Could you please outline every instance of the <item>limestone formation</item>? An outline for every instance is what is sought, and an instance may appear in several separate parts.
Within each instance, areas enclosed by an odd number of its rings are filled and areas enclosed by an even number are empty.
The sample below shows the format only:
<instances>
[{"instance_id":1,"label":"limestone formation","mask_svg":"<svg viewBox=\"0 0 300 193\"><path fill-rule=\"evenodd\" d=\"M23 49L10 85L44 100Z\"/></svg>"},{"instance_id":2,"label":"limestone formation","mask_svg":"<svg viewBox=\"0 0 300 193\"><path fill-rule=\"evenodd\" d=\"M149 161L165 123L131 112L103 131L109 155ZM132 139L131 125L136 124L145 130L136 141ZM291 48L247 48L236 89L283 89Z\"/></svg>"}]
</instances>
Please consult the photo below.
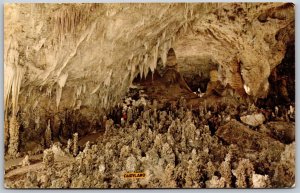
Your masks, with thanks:
<instances>
[{"instance_id":1,"label":"limestone formation","mask_svg":"<svg viewBox=\"0 0 300 193\"><path fill-rule=\"evenodd\" d=\"M45 144L46 148L50 148L50 147L52 143L52 137L50 125L50 120L48 120L48 124L45 132Z\"/></svg>"},{"instance_id":2,"label":"limestone formation","mask_svg":"<svg viewBox=\"0 0 300 193\"><path fill-rule=\"evenodd\" d=\"M269 130L270 135L274 138L279 140L284 143L290 143L294 141L295 139L295 124L288 122L279 121L277 122L270 122L266 124L266 126Z\"/></svg>"},{"instance_id":3,"label":"limestone formation","mask_svg":"<svg viewBox=\"0 0 300 193\"><path fill-rule=\"evenodd\" d=\"M270 183L268 175L263 175L265 176L257 174L253 174L252 178L253 182L251 183L253 183L253 187L256 188L268 188L270 185Z\"/></svg>"},{"instance_id":4,"label":"limestone formation","mask_svg":"<svg viewBox=\"0 0 300 193\"><path fill-rule=\"evenodd\" d=\"M293 187L295 183L295 11L293 3L277 2L259 3L97 3L61 4L7 3L4 7L4 154L5 163L4 186L8 188L258 188Z\"/></svg>"},{"instance_id":5,"label":"limestone formation","mask_svg":"<svg viewBox=\"0 0 300 193\"><path fill-rule=\"evenodd\" d=\"M46 149L45 151L44 149L43 157L43 161L45 168L52 167L54 163L54 154L52 150L50 149Z\"/></svg>"},{"instance_id":6,"label":"limestone formation","mask_svg":"<svg viewBox=\"0 0 300 193\"><path fill-rule=\"evenodd\" d=\"M254 127L257 126L261 125L265 120L265 118L263 114L261 113L255 113L257 114L247 115L240 117L241 121L246 124Z\"/></svg>"},{"instance_id":7,"label":"limestone formation","mask_svg":"<svg viewBox=\"0 0 300 193\"><path fill-rule=\"evenodd\" d=\"M75 133L73 136L73 156L76 156L78 153L78 133Z\"/></svg>"},{"instance_id":8,"label":"limestone formation","mask_svg":"<svg viewBox=\"0 0 300 193\"><path fill-rule=\"evenodd\" d=\"M29 157L27 154L23 160L22 160L21 164L22 166L26 166L30 165Z\"/></svg>"},{"instance_id":9,"label":"limestone formation","mask_svg":"<svg viewBox=\"0 0 300 193\"><path fill-rule=\"evenodd\" d=\"M235 120L232 120L226 124L218 129L216 134L221 138L229 143L237 144L241 147L249 148L252 149L269 148L273 147L279 149L283 149L284 145L278 141L268 136L262 134L258 132L254 131L240 123Z\"/></svg>"}]
</instances>

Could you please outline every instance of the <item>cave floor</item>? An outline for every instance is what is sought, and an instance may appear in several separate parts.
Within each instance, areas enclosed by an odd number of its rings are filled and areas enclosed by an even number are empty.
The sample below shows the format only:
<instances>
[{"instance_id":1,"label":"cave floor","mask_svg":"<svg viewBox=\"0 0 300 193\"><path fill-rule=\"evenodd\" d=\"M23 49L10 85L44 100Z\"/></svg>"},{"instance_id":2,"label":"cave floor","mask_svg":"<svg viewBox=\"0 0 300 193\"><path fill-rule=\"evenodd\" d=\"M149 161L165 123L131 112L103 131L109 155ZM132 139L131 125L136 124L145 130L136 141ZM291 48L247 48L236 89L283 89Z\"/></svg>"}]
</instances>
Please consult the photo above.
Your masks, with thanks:
<instances>
[{"instance_id":1,"label":"cave floor","mask_svg":"<svg viewBox=\"0 0 300 193\"><path fill-rule=\"evenodd\" d=\"M264 108L260 108L248 100L242 100L234 95L229 88L219 87L217 82L211 84L206 93L192 92L183 78L175 72L171 78L157 75L157 73L134 83L134 89L130 89L123 101L112 112L108 114L103 128L99 128L76 139L69 139L70 144L61 144L59 139L55 139L51 147L42 153L35 153L17 158L6 157L5 166L5 177L6 187L98 187L102 188L113 187L121 188L128 187L213 187L277 187L292 186L294 182L294 175L286 177L281 169L289 167L289 172L294 172L295 124L295 113L293 105L287 105ZM140 180L136 185L118 177L125 172L137 172L143 171L154 179ZM82 180L92 177L91 179L99 178L101 183L84 184ZM161 172L168 172L169 168L174 176L165 176L168 182L159 177ZM193 163L195 168L186 163ZM49 158L48 151L52 152ZM261 180L254 179L253 175ZM284 179L278 180L279 176ZM59 172L63 170L66 174ZM41 173L41 178L37 174ZM61 184L66 179L65 183Z\"/></svg>"},{"instance_id":2,"label":"cave floor","mask_svg":"<svg viewBox=\"0 0 300 193\"><path fill-rule=\"evenodd\" d=\"M133 187L132 181L126 181L120 177L124 172L135 171L142 171L153 177L138 181L136 186L141 188L162 187L256 187L281 187L292 186L294 182L294 176L286 177L281 168L289 168L290 173L294 171L293 158L284 156L293 156L295 145L295 127L293 106L270 109L259 108L253 105L243 103L237 104L237 99L231 96L224 97L212 94L200 97L176 83L168 87L158 88L164 91L159 99L157 92L148 92L162 83L156 83L152 81L145 91L145 83L137 85L141 88L134 92L141 93L137 100L131 98L132 92L125 97L122 110L126 115L116 116L112 114L108 115L105 128L80 137L77 144L79 152L73 153L74 147L68 147L56 141L49 150L53 152L53 166L45 166L45 152L34 155L12 159L7 158L5 162L5 187L63 187L120 188ZM226 174L222 165L229 164L227 170L244 172L249 178L244 185L239 184L240 174L234 173ZM171 167L175 176L166 177L170 183L159 177L162 172L166 172ZM259 177L266 176L261 184L255 181L249 181L251 174ZM95 181L88 183L82 182L91 179L99 179L99 183ZM181 99L174 100L170 96L170 92ZM190 168L189 162L193 163L197 169ZM194 185L187 182L191 177ZM190 97L184 98L186 92ZM113 122L120 119L120 123ZM67 179L66 183L60 184ZM277 179L282 176L282 180Z\"/></svg>"}]
</instances>

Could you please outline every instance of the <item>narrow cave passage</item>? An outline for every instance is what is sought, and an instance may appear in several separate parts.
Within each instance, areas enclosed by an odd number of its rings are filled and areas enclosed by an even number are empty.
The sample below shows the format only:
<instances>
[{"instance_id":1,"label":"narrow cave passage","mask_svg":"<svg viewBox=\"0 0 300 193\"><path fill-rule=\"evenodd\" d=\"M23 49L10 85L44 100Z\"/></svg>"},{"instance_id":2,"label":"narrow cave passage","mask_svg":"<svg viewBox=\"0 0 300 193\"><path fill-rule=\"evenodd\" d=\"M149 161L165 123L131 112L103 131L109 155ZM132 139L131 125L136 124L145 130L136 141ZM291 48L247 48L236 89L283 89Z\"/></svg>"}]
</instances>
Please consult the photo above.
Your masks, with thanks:
<instances>
[{"instance_id":1,"label":"narrow cave passage","mask_svg":"<svg viewBox=\"0 0 300 193\"><path fill-rule=\"evenodd\" d=\"M203 78L203 76L201 72L200 74L196 74L189 76L184 76L184 78L186 81L188 85L191 89L193 92L197 92L201 91L201 93L202 93L206 92L208 83L209 83L210 79L208 78Z\"/></svg>"},{"instance_id":2,"label":"narrow cave passage","mask_svg":"<svg viewBox=\"0 0 300 193\"><path fill-rule=\"evenodd\" d=\"M152 99L163 100L177 100L182 97L186 98L190 98L197 97L192 91L182 75L178 70L178 66L176 54L173 48L170 48L168 52L165 64L162 64L162 60L158 58L157 65L155 71L148 74L146 78L139 75L134 79L133 84L138 86L144 91L148 98Z\"/></svg>"}]
</instances>

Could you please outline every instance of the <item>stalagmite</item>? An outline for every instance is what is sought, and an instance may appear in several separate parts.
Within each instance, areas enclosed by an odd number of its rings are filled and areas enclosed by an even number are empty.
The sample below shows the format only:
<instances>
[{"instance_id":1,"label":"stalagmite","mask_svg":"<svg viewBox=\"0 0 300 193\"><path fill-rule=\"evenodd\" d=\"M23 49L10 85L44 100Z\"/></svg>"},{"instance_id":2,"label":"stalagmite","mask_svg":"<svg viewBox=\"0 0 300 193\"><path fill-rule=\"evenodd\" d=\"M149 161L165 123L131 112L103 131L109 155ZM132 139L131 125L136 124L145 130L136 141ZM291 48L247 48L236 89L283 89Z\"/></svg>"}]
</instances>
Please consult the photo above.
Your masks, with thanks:
<instances>
[{"instance_id":1,"label":"stalagmite","mask_svg":"<svg viewBox=\"0 0 300 193\"><path fill-rule=\"evenodd\" d=\"M72 143L71 139L68 139L66 149L65 147L65 152L70 153L71 153L71 147Z\"/></svg>"},{"instance_id":2,"label":"stalagmite","mask_svg":"<svg viewBox=\"0 0 300 193\"><path fill-rule=\"evenodd\" d=\"M6 150L9 142L9 123L6 117L4 120L4 146Z\"/></svg>"},{"instance_id":3,"label":"stalagmite","mask_svg":"<svg viewBox=\"0 0 300 193\"><path fill-rule=\"evenodd\" d=\"M268 188L270 185L269 177L268 175L264 175L256 174L254 173L252 177L253 182L251 183L253 183L253 187L256 188Z\"/></svg>"},{"instance_id":4,"label":"stalagmite","mask_svg":"<svg viewBox=\"0 0 300 193\"><path fill-rule=\"evenodd\" d=\"M18 151L19 143L19 124L15 116L14 116L10 119L9 128L9 138L8 153L9 155L16 156Z\"/></svg>"},{"instance_id":5,"label":"stalagmite","mask_svg":"<svg viewBox=\"0 0 300 193\"><path fill-rule=\"evenodd\" d=\"M242 159L239 163L237 169L233 171L233 173L236 177L237 178L236 183L237 187L240 188L245 188L251 186L253 182L252 183L252 179L254 171L253 171L254 169L252 163L247 159ZM248 184L249 183L251 184Z\"/></svg>"},{"instance_id":6,"label":"stalagmite","mask_svg":"<svg viewBox=\"0 0 300 193\"><path fill-rule=\"evenodd\" d=\"M225 180L222 176L220 179L216 176L213 176L210 180L206 182L207 189L208 188L224 188L225 186Z\"/></svg>"},{"instance_id":7,"label":"stalagmite","mask_svg":"<svg viewBox=\"0 0 300 193\"><path fill-rule=\"evenodd\" d=\"M74 133L76 134L73 134L73 156L77 156L78 152L78 133Z\"/></svg>"},{"instance_id":8,"label":"stalagmite","mask_svg":"<svg viewBox=\"0 0 300 193\"><path fill-rule=\"evenodd\" d=\"M226 187L229 188L231 186L232 178L231 165L230 161L231 163L232 154L230 153L228 153L225 158L225 159L221 164L219 169L222 177L224 177L226 183Z\"/></svg>"},{"instance_id":9,"label":"stalagmite","mask_svg":"<svg viewBox=\"0 0 300 193\"><path fill-rule=\"evenodd\" d=\"M26 166L30 165L29 157L27 154L25 157L21 162L21 164L23 167Z\"/></svg>"},{"instance_id":10,"label":"stalagmite","mask_svg":"<svg viewBox=\"0 0 300 193\"><path fill-rule=\"evenodd\" d=\"M52 143L52 134L50 124L50 120L48 120L48 124L46 129L45 132L45 137L44 135L45 139L45 144L46 148L50 148L50 147Z\"/></svg>"},{"instance_id":11,"label":"stalagmite","mask_svg":"<svg viewBox=\"0 0 300 193\"><path fill-rule=\"evenodd\" d=\"M45 151L44 149L43 157L43 161L45 168L48 168L53 166L54 164L54 154L52 150L50 149L46 149Z\"/></svg>"}]
</instances>

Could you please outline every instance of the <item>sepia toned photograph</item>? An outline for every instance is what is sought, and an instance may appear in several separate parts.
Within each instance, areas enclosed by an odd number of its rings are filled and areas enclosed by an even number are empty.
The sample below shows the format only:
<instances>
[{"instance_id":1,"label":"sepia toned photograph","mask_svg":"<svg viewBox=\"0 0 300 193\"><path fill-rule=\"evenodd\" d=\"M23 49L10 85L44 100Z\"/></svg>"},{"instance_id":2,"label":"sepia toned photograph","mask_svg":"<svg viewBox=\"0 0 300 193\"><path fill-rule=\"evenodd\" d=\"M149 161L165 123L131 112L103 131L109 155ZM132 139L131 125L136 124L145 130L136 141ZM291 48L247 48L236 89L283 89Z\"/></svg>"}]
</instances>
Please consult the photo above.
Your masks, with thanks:
<instances>
[{"instance_id":1,"label":"sepia toned photograph","mask_svg":"<svg viewBox=\"0 0 300 193\"><path fill-rule=\"evenodd\" d=\"M167 188L177 189L198 188L295 188L295 155L296 151L295 132L295 4L287 2L187 3L4 3L4 75L4 142L4 187L8 189L47 188L132 189Z\"/></svg>"}]
</instances>

